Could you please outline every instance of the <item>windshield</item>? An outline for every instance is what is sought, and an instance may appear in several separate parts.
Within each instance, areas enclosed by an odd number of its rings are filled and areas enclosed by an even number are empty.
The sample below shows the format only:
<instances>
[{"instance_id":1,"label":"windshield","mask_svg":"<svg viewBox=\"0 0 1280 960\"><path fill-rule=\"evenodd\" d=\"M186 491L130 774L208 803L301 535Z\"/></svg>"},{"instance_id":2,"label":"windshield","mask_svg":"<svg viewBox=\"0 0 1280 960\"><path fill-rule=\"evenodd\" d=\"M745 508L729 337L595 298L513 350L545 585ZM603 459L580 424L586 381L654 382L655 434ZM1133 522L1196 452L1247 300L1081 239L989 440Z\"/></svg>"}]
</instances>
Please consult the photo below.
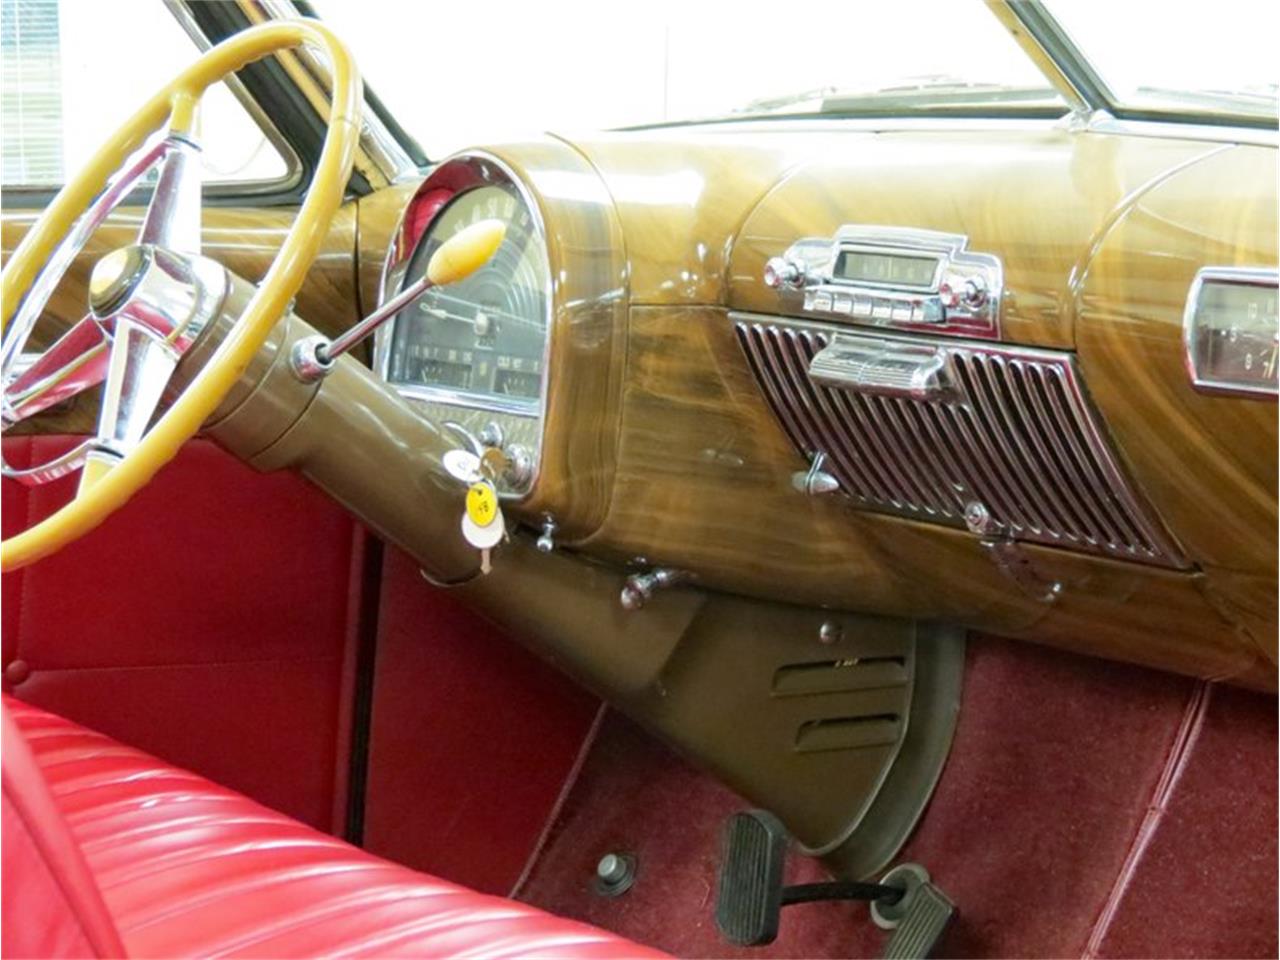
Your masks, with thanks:
<instances>
[{"instance_id":1,"label":"windshield","mask_svg":"<svg viewBox=\"0 0 1280 960\"><path fill-rule=\"evenodd\" d=\"M821 0L795 7L757 0L659 0L631 6L568 0L521 3L490 0L481 19L429 15L436 7L400 0L317 0L313 6L350 43L370 84L430 157L437 158L469 146L551 130L573 133L630 126L771 116L854 115L1058 116L1068 107L1000 21L978 0ZM1280 4L1272 0L1233 0L1153 4L1129 0L1050 0L1050 10L1115 96L1116 112L1176 114L1182 118L1273 117L1277 114L1274 39L1280 26Z\"/></svg>"},{"instance_id":2,"label":"windshield","mask_svg":"<svg viewBox=\"0 0 1280 960\"><path fill-rule=\"evenodd\" d=\"M1067 108L997 19L977 0L833 0L797 5L733 0L623 5L565 0L485 4L483 15L429 15L438 5L391 0L321 0L312 5L351 46L369 82L395 116L433 158L481 143L548 130L578 131L736 116L789 114L947 111L991 113L1037 109L1062 114Z\"/></svg>"},{"instance_id":3,"label":"windshield","mask_svg":"<svg viewBox=\"0 0 1280 960\"><path fill-rule=\"evenodd\" d=\"M1050 12L1075 43L1122 107L1137 111L1164 112L1189 115L1277 117L1277 78L1276 38L1280 33L1280 4L1273 0L1213 0L1209 2L1151 4L1110 0L1046 0Z\"/></svg>"}]
</instances>

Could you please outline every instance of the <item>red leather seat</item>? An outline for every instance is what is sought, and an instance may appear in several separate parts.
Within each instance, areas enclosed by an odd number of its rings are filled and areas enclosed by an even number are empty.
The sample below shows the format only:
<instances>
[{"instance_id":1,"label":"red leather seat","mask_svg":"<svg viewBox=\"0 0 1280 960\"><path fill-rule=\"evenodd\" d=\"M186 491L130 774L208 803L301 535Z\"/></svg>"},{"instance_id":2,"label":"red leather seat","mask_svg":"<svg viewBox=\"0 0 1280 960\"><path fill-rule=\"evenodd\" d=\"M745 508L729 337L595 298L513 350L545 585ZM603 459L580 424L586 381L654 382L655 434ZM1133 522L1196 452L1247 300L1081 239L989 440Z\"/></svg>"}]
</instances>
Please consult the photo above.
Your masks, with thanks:
<instances>
[{"instance_id":1,"label":"red leather seat","mask_svg":"<svg viewBox=\"0 0 1280 960\"><path fill-rule=\"evenodd\" d=\"M376 956L613 958L662 955L592 927L560 919L511 900L483 895L384 861L269 810L244 797L75 724L6 696L3 702L3 921L0 947L5 956Z\"/></svg>"}]
</instances>

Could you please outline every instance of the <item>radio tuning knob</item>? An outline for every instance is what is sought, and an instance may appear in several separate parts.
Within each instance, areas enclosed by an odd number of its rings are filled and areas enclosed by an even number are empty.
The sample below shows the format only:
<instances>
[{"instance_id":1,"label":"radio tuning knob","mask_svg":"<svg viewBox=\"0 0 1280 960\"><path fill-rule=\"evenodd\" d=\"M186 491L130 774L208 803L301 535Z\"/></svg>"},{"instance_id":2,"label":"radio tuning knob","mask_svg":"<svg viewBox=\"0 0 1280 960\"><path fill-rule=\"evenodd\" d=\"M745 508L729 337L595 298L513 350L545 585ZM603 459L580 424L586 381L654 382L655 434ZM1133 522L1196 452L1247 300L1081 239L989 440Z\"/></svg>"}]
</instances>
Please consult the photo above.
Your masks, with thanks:
<instances>
[{"instance_id":1,"label":"radio tuning knob","mask_svg":"<svg viewBox=\"0 0 1280 960\"><path fill-rule=\"evenodd\" d=\"M803 285L806 276L804 266L793 259L777 256L769 259L766 263L763 273L763 279L766 286L775 289L784 287L797 288Z\"/></svg>"},{"instance_id":2,"label":"radio tuning knob","mask_svg":"<svg viewBox=\"0 0 1280 960\"><path fill-rule=\"evenodd\" d=\"M965 282L965 301L968 306L975 309L982 307L986 303L988 294L986 283L981 276L975 276Z\"/></svg>"},{"instance_id":3,"label":"radio tuning knob","mask_svg":"<svg viewBox=\"0 0 1280 960\"><path fill-rule=\"evenodd\" d=\"M938 296L945 308L964 307L977 310L987 302L987 290L985 281L980 277L962 278L953 276L945 278L939 288Z\"/></svg>"}]
</instances>

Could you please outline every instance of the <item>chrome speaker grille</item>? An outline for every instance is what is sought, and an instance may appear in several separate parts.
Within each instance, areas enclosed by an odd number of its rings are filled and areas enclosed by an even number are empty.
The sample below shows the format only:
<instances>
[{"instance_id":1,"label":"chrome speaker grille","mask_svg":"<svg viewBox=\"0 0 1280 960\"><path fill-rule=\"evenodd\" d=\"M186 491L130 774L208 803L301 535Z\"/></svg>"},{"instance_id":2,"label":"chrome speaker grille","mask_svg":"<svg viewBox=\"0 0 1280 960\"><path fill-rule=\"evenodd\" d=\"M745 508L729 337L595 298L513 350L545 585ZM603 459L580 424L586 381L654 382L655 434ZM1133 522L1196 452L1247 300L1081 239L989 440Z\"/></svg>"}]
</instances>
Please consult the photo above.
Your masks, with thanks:
<instances>
[{"instance_id":1,"label":"chrome speaker grille","mask_svg":"<svg viewBox=\"0 0 1280 960\"><path fill-rule=\"evenodd\" d=\"M825 469L838 479L841 491L863 508L964 528L965 508L976 501L987 509L996 535L1165 566L1186 567L1185 559L1152 511L1125 476L1081 388L1072 356L1052 351L865 334L829 325L732 314L737 335L766 400L794 444L808 458L825 453ZM809 376L812 360L838 336L841 343L895 344L909 350L927 347L937 351L948 388L927 399L884 391L822 385Z\"/></svg>"}]
</instances>

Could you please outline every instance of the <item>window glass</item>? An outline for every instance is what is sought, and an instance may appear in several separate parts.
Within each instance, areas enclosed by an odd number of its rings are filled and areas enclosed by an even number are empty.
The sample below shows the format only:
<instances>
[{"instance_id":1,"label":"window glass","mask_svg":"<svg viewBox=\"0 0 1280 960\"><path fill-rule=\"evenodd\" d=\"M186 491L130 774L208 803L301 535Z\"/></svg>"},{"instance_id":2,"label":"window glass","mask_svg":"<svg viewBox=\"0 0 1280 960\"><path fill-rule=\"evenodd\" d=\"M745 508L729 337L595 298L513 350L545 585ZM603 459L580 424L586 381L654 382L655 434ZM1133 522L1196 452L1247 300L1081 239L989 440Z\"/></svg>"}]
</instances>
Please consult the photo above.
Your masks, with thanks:
<instances>
[{"instance_id":1,"label":"window glass","mask_svg":"<svg viewBox=\"0 0 1280 960\"><path fill-rule=\"evenodd\" d=\"M1277 116L1276 36L1280 35L1280 4L1273 0L1214 0L1213 4L1187 3L1147 4L1109 0L1050 0L1049 9L1124 107L1194 116L1220 114L1247 115L1273 119Z\"/></svg>"},{"instance_id":2,"label":"window glass","mask_svg":"<svg viewBox=\"0 0 1280 960\"><path fill-rule=\"evenodd\" d=\"M140 105L199 56L196 46L160 0L0 0L0 55L3 59L3 86L1 94L3 185L51 187L63 184ZM283 156L224 83L210 89L203 100L200 133L207 182L275 181L289 173Z\"/></svg>"},{"instance_id":3,"label":"window glass","mask_svg":"<svg viewBox=\"0 0 1280 960\"><path fill-rule=\"evenodd\" d=\"M315 9L351 47L366 78L399 121L433 159L475 144L549 130L572 134L594 129L713 118L969 107L976 113L1034 107L1066 113L1066 106L1008 32L978 0L820 0L794 7L765 0L654 0L629 5L583 0L488 0L479 19L442 13L449 5L408 0L314 0Z\"/></svg>"}]
</instances>

